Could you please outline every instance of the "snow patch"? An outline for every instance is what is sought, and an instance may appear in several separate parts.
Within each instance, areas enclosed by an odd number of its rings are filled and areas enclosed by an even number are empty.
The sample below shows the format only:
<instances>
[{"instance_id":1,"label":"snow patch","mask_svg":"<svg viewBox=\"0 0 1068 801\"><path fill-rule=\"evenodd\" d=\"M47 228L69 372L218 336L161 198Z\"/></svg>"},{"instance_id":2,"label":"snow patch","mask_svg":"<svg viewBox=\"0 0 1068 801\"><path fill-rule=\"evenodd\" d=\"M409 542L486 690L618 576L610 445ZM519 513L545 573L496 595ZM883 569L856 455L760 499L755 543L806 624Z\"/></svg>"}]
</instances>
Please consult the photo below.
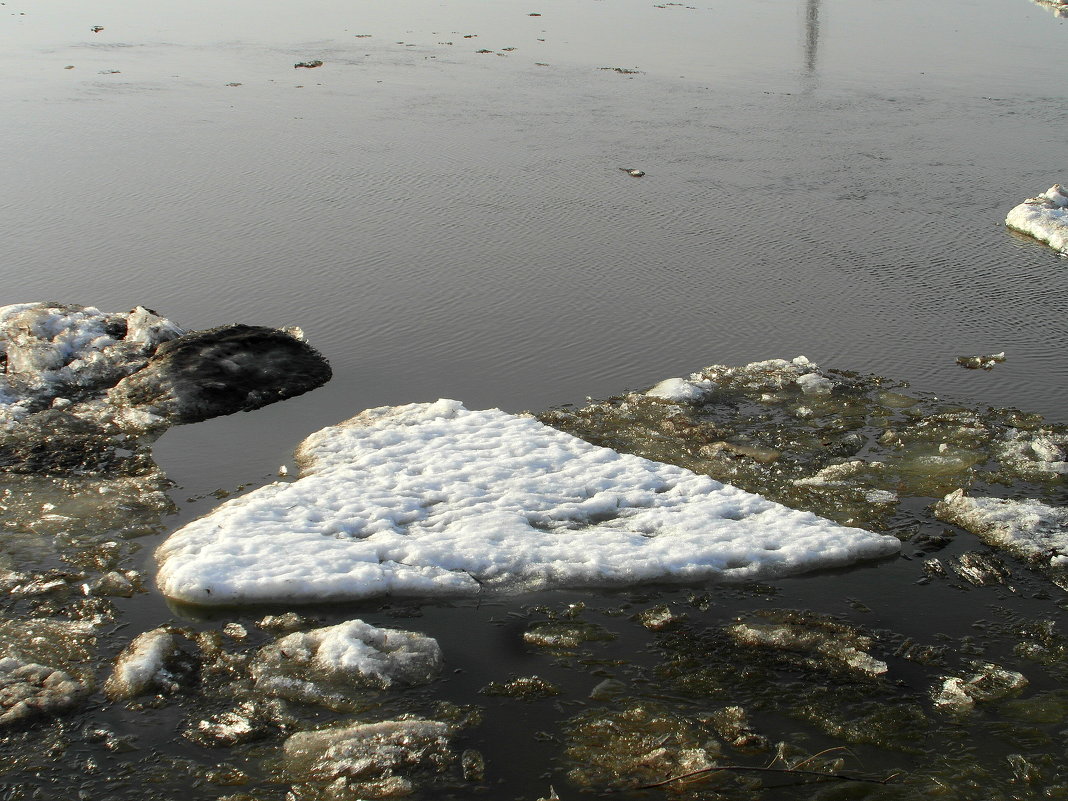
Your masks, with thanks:
<instances>
[{"instance_id":1,"label":"snow patch","mask_svg":"<svg viewBox=\"0 0 1068 801\"><path fill-rule=\"evenodd\" d=\"M740 580L791 574L889 555L901 547L895 538L837 524L807 512L794 510L687 470L598 447L529 418L495 410L469 411L456 400L371 409L342 424L318 431L302 443L296 454L305 474L297 482L271 484L227 503L174 533L157 551L159 588L170 598L200 604L324 601L388 595L472 595L491 588L518 591L564 586L596 586L662 580L689 581L713 578Z\"/></svg>"},{"instance_id":2,"label":"snow patch","mask_svg":"<svg viewBox=\"0 0 1068 801\"><path fill-rule=\"evenodd\" d=\"M1045 192L1037 196L1026 200L1012 209L1008 214L1005 221L1007 227L1029 235L1046 243L1060 252L1068 254L1068 192L1060 184L1056 184Z\"/></svg>"},{"instance_id":3,"label":"snow patch","mask_svg":"<svg viewBox=\"0 0 1068 801\"><path fill-rule=\"evenodd\" d=\"M989 545L1002 548L1016 555L1050 565L1068 565L1068 509L1046 505L1036 500L1015 501L1001 498L975 498L965 496L963 490L955 490L935 505L934 512L938 519L958 525L976 535Z\"/></svg>"}]
</instances>

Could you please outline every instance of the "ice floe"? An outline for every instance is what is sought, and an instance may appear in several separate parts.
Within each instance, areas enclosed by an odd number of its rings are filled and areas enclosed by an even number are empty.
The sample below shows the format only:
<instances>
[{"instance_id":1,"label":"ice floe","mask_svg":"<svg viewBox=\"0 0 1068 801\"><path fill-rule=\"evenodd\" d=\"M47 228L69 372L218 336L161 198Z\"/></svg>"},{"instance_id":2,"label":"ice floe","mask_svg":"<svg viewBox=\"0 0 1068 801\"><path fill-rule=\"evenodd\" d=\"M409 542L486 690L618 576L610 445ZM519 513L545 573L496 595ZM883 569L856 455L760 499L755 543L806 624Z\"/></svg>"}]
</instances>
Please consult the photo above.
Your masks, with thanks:
<instances>
[{"instance_id":1,"label":"ice floe","mask_svg":"<svg viewBox=\"0 0 1068 801\"><path fill-rule=\"evenodd\" d=\"M1043 193L1035 197L1030 198L1013 208L1005 218L1007 227L1034 237L1063 253L1068 254L1068 192L1059 184L1055 184Z\"/></svg>"},{"instance_id":2,"label":"ice floe","mask_svg":"<svg viewBox=\"0 0 1068 801\"><path fill-rule=\"evenodd\" d=\"M60 713L77 705L88 693L87 687L64 671L9 656L0 659L0 727L23 723L36 717Z\"/></svg>"},{"instance_id":3,"label":"ice floe","mask_svg":"<svg viewBox=\"0 0 1068 801\"><path fill-rule=\"evenodd\" d=\"M1068 565L1068 509L1050 506L1033 499L1018 501L991 497L985 498L967 497L961 489L947 495L934 507L935 514L939 519L958 525L975 534L988 544L1002 548L1016 555L1042 563L1062 567Z\"/></svg>"},{"instance_id":4,"label":"ice floe","mask_svg":"<svg viewBox=\"0 0 1068 801\"><path fill-rule=\"evenodd\" d=\"M344 728L324 729L295 733L285 741L284 750L286 773L296 786L309 785L323 788L322 798L377 798L403 796L414 792L421 777L441 773L456 761L456 755L449 745L455 728L444 722L420 719L402 719L360 724Z\"/></svg>"},{"instance_id":5,"label":"ice floe","mask_svg":"<svg viewBox=\"0 0 1068 801\"><path fill-rule=\"evenodd\" d=\"M375 627L358 619L306 632L294 632L261 649L252 662L250 669L258 689L287 697L317 701L362 688L387 688L393 685L414 685L429 682L440 671L443 661L441 650L434 639L418 633Z\"/></svg>"},{"instance_id":6,"label":"ice floe","mask_svg":"<svg viewBox=\"0 0 1068 801\"><path fill-rule=\"evenodd\" d=\"M179 685L178 676L182 671L182 653L177 636L166 626L139 634L118 656L112 672L104 686L104 692L111 700L126 700L151 691L173 692Z\"/></svg>"},{"instance_id":7,"label":"ice floe","mask_svg":"<svg viewBox=\"0 0 1068 801\"><path fill-rule=\"evenodd\" d=\"M312 435L297 449L304 476L293 483L275 483L231 501L173 534L158 550L158 585L169 598L199 604L242 604L262 602L355 599L388 594L469 595L488 589L525 590L564 586L594 586L662 580L748 579L804 572L893 554L900 548L897 539L843 526L677 467L598 447L529 418L495 410L471 411L455 400L376 408Z\"/></svg>"}]
</instances>

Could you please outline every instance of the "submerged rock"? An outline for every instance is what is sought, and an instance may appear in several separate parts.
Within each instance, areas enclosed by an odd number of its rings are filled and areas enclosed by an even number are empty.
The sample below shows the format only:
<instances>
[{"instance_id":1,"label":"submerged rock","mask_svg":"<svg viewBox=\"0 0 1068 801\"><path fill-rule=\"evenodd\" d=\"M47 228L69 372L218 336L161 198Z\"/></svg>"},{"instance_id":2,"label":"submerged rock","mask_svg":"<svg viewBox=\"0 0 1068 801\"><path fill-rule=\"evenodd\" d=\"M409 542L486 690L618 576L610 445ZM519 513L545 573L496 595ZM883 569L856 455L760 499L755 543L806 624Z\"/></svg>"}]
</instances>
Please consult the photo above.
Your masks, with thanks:
<instances>
[{"instance_id":1,"label":"submerged rock","mask_svg":"<svg viewBox=\"0 0 1068 801\"><path fill-rule=\"evenodd\" d=\"M161 345L144 368L120 381L108 394L109 401L115 404L142 408L177 423L190 423L240 411L249 411L314 389L330 380L331 371L325 359L306 342L283 330L245 325L230 325L191 333Z\"/></svg>"},{"instance_id":2,"label":"submerged rock","mask_svg":"<svg viewBox=\"0 0 1068 801\"><path fill-rule=\"evenodd\" d=\"M384 689L396 685L414 685L428 683L439 673L443 662L441 650L434 639L418 633L375 627L358 619L333 626L290 634L262 648L253 659L250 668L257 689L279 695L327 704L361 689Z\"/></svg>"}]
</instances>

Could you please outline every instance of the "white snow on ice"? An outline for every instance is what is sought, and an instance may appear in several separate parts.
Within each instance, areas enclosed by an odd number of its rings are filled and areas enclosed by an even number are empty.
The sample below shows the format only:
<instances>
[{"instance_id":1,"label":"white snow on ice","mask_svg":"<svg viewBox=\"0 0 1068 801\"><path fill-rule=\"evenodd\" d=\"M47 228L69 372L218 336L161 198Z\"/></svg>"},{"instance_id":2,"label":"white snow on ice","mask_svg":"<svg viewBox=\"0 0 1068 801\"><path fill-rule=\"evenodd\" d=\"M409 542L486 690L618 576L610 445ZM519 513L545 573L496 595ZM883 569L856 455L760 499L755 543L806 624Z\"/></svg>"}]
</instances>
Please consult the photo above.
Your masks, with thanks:
<instances>
[{"instance_id":1,"label":"white snow on ice","mask_svg":"<svg viewBox=\"0 0 1068 801\"><path fill-rule=\"evenodd\" d=\"M4 367L0 380L0 425L10 425L23 417L43 399L60 406L70 403L63 395L69 391L81 396L91 389L101 395L123 377L143 366L152 350L160 343L180 336L185 332L170 321L140 306L128 313L106 314L96 308L34 302L0 306L0 354Z\"/></svg>"},{"instance_id":2,"label":"white snow on ice","mask_svg":"<svg viewBox=\"0 0 1068 801\"><path fill-rule=\"evenodd\" d=\"M1039 239L1060 252L1068 254L1068 192L1060 184L1056 184L1037 197L1030 198L1013 208L1008 214L1005 222L1008 227Z\"/></svg>"},{"instance_id":3,"label":"white snow on ice","mask_svg":"<svg viewBox=\"0 0 1068 801\"><path fill-rule=\"evenodd\" d=\"M679 403L697 403L704 399L715 387L714 383L708 380L699 380L676 378L669 378L660 382L646 392L646 396Z\"/></svg>"},{"instance_id":4,"label":"white snow on ice","mask_svg":"<svg viewBox=\"0 0 1068 801\"><path fill-rule=\"evenodd\" d=\"M935 505L935 514L939 519L956 524L975 534L988 544L1002 548L1017 555L1057 566L1068 566L1068 509L1050 506L1033 499L1017 501L993 497L967 497L962 490L955 490Z\"/></svg>"},{"instance_id":5,"label":"white snow on ice","mask_svg":"<svg viewBox=\"0 0 1068 801\"><path fill-rule=\"evenodd\" d=\"M384 595L473 595L487 589L527 590L563 586L595 586L660 580L745 579L790 574L884 556L900 550L896 538L839 525L807 512L793 510L691 471L595 446L526 417L494 410L470 412L454 399L373 409L310 436L297 451L305 475L294 483L274 483L231 501L175 532L157 551L159 587L170 598L198 604L218 604L355 599Z\"/></svg>"}]
</instances>

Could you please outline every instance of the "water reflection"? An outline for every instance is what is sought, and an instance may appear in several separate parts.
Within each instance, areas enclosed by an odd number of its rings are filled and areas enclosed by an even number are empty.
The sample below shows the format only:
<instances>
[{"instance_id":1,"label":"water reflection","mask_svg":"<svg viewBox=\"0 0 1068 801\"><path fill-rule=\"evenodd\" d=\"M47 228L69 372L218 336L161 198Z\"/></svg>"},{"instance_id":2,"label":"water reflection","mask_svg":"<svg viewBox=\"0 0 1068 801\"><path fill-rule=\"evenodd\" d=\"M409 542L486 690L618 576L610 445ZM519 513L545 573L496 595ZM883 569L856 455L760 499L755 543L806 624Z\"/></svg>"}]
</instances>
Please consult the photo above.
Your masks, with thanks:
<instances>
[{"instance_id":1,"label":"water reflection","mask_svg":"<svg viewBox=\"0 0 1068 801\"><path fill-rule=\"evenodd\" d=\"M807 75L812 76L815 72L818 52L820 0L806 0L805 21L804 68Z\"/></svg>"}]
</instances>

